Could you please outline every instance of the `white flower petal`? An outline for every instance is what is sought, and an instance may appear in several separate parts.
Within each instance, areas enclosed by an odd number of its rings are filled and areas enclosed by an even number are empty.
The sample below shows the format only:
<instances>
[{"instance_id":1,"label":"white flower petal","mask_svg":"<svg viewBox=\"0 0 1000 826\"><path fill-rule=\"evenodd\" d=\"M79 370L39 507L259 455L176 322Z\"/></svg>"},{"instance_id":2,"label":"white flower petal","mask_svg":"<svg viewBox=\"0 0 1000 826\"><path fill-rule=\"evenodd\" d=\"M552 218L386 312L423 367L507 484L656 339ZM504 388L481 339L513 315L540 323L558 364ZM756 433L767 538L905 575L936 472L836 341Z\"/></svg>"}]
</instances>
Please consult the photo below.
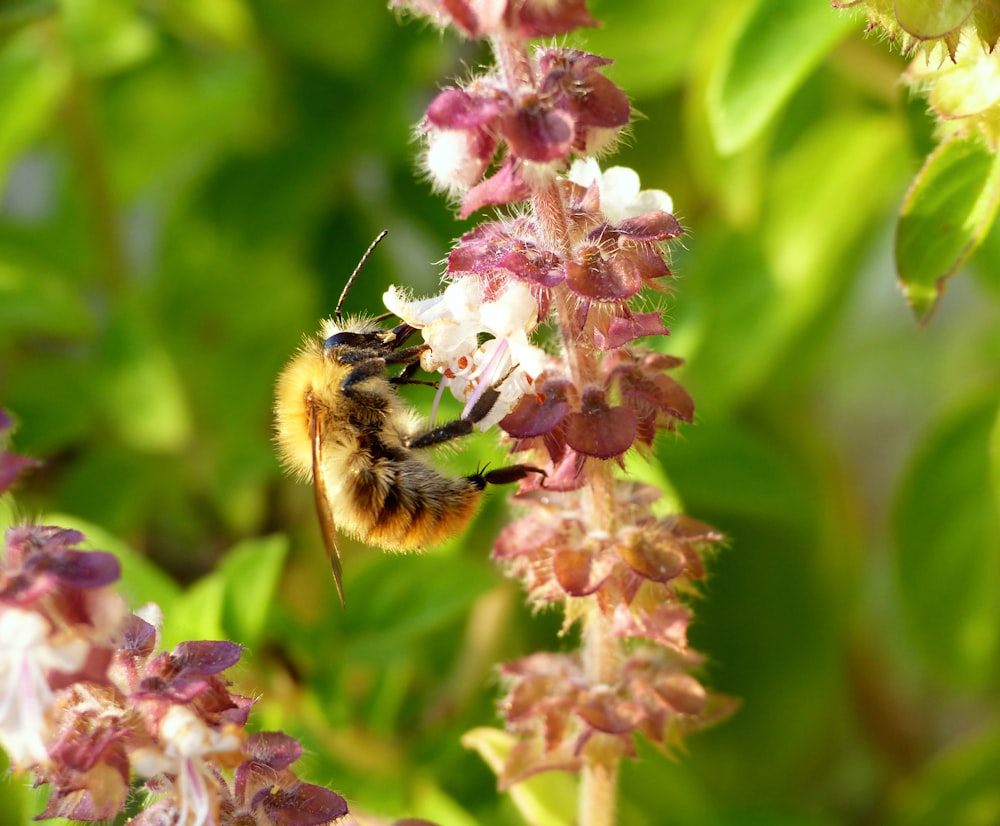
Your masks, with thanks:
<instances>
[{"instance_id":1,"label":"white flower petal","mask_svg":"<svg viewBox=\"0 0 1000 826\"><path fill-rule=\"evenodd\" d=\"M601 209L608 221L612 224L620 223L625 220L652 211L673 212L673 202L669 195L662 190L641 190L641 183L638 174L628 167L618 166L612 167L602 172L596 161L589 159L574 161L567 176L570 180L582 186L588 187L596 182L599 190Z\"/></svg>"},{"instance_id":2,"label":"white flower petal","mask_svg":"<svg viewBox=\"0 0 1000 826\"><path fill-rule=\"evenodd\" d=\"M66 633L64 641L55 642L47 620L38 613L9 607L0 614L0 741L15 765L24 767L45 762L48 758L45 742L48 738L50 728L49 711L54 703L54 695L49 685L47 671L73 672L83 666L90 645L84 640Z\"/></svg>"},{"instance_id":3,"label":"white flower petal","mask_svg":"<svg viewBox=\"0 0 1000 826\"><path fill-rule=\"evenodd\" d=\"M583 187L589 187L593 182L601 177L601 170L597 161L592 158L576 159L572 164L567 174L567 178L571 181Z\"/></svg>"},{"instance_id":4,"label":"white flower petal","mask_svg":"<svg viewBox=\"0 0 1000 826\"><path fill-rule=\"evenodd\" d=\"M635 217L645 213L654 211L673 212L673 202L671 196L663 190L655 189L653 190L644 190L639 193L629 206L629 213L626 217Z\"/></svg>"},{"instance_id":5,"label":"white flower petal","mask_svg":"<svg viewBox=\"0 0 1000 826\"><path fill-rule=\"evenodd\" d=\"M428 299L415 300L410 298L407 292L392 285L383 297L383 301L388 310L405 322L415 327L422 327L437 318L449 315L450 311L442 295L434 296Z\"/></svg>"}]
</instances>

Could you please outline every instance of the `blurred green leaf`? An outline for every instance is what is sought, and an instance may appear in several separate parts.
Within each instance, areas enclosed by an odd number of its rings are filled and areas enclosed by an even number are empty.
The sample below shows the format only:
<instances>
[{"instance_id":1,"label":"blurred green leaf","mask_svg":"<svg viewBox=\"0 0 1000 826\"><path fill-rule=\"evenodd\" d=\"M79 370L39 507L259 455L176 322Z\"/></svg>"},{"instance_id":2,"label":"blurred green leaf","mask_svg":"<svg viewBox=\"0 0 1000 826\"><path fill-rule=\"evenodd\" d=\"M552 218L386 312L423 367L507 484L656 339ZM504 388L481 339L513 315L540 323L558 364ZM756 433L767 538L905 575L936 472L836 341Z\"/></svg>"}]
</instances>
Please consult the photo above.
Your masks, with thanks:
<instances>
[{"instance_id":1,"label":"blurred green leaf","mask_svg":"<svg viewBox=\"0 0 1000 826\"><path fill-rule=\"evenodd\" d=\"M530 778L511 787L509 791L512 799L528 826L568 826L575 822L577 784L571 776L562 772L551 772ZM461 740L465 747L476 751L495 773L499 774L516 740L511 734L498 729L481 727L467 732Z\"/></svg>"},{"instance_id":2,"label":"blurred green leaf","mask_svg":"<svg viewBox=\"0 0 1000 826\"><path fill-rule=\"evenodd\" d=\"M477 819L468 812L462 809L430 776L423 774L413 785L409 801L414 814L429 820L434 823L448 824L450 826L477 826Z\"/></svg>"},{"instance_id":3,"label":"blurred green leaf","mask_svg":"<svg viewBox=\"0 0 1000 826\"><path fill-rule=\"evenodd\" d=\"M997 511L998 517L1000 517L1000 411L994 423L990 437L990 456L991 478L994 496L994 501Z\"/></svg>"},{"instance_id":4,"label":"blurred green leaf","mask_svg":"<svg viewBox=\"0 0 1000 826\"><path fill-rule=\"evenodd\" d=\"M264 634L269 613L282 571L289 544L287 537L280 534L241 542L228 552L218 570L225 583L222 610L222 624L228 638L248 647L256 646Z\"/></svg>"},{"instance_id":5,"label":"blurred green leaf","mask_svg":"<svg viewBox=\"0 0 1000 826\"><path fill-rule=\"evenodd\" d=\"M935 675L968 686L980 685L997 674L997 658L1000 642L1000 522L990 470L990 440L998 409L995 397L966 406L937 427L926 440L903 481L893 519L895 539L894 566L903 612L910 634Z\"/></svg>"},{"instance_id":6,"label":"blurred green leaf","mask_svg":"<svg viewBox=\"0 0 1000 826\"><path fill-rule=\"evenodd\" d=\"M119 436L125 443L139 450L154 452L179 450L191 436L191 422L181 382L176 367L169 354L145 318L145 313L140 307L120 307L118 316L108 327L102 351L102 399L105 409Z\"/></svg>"},{"instance_id":7,"label":"blurred green leaf","mask_svg":"<svg viewBox=\"0 0 1000 826\"><path fill-rule=\"evenodd\" d=\"M821 120L773 166L768 186L763 244L771 273L786 298L777 309L780 314L790 313L803 318L822 311L843 282L841 263L859 238L864 237L889 200L896 198L899 178L908 171L905 150L905 137L899 119L889 116L841 112L836 118ZM808 178L809 187L801 185Z\"/></svg>"},{"instance_id":8,"label":"blurred green leaf","mask_svg":"<svg viewBox=\"0 0 1000 826\"><path fill-rule=\"evenodd\" d=\"M1000 198L1000 154L992 151L976 138L957 136L940 145L928 158L910 188L900 214L896 239L896 266L908 301L920 324L927 321L937 304L947 280L955 273L984 237L993 221Z\"/></svg>"},{"instance_id":9,"label":"blurred green leaf","mask_svg":"<svg viewBox=\"0 0 1000 826\"><path fill-rule=\"evenodd\" d=\"M386 34L383 23L387 11L378 4L352 5L349 13L343 5L336 3L316 3L309 0L256 0L255 11L290 49L308 59L335 71L346 72L358 66L366 55L377 53L379 39Z\"/></svg>"},{"instance_id":10,"label":"blurred green leaf","mask_svg":"<svg viewBox=\"0 0 1000 826\"><path fill-rule=\"evenodd\" d=\"M65 63L57 58L40 32L30 29L19 34L7 42L0 41L0 186L5 182L10 164L29 143L37 139L47 126L66 87L69 75Z\"/></svg>"},{"instance_id":11,"label":"blurred green leaf","mask_svg":"<svg viewBox=\"0 0 1000 826\"><path fill-rule=\"evenodd\" d=\"M807 525L812 509L809 493L804 489L789 458L777 447L747 428L721 422L704 421L698 425L697 432L688 432L679 440L664 439L656 445L657 458L688 506L695 502L703 509Z\"/></svg>"},{"instance_id":12,"label":"blurred green leaf","mask_svg":"<svg viewBox=\"0 0 1000 826\"><path fill-rule=\"evenodd\" d=\"M791 383L797 368L807 369L809 350L821 342L816 334L829 317L830 310L850 288L853 269L849 265L887 203L895 197L905 164L899 123L889 118L841 113L835 121L822 121L801 137L790 151L771 162L761 221L755 234L738 235L711 228L692 242L696 252L687 271L693 282L687 289L677 334L695 339L689 367L697 409L725 409L761 392L774 392L776 378ZM722 383L715 378L724 373L728 379ZM706 377L705 387L696 383Z\"/></svg>"},{"instance_id":13,"label":"blurred green leaf","mask_svg":"<svg viewBox=\"0 0 1000 826\"><path fill-rule=\"evenodd\" d=\"M69 357L65 353L47 351L42 347L36 352L24 354L21 361L12 363L4 382L4 401L20 419L22 426L19 436L22 446L41 458L82 439L95 428L97 417L94 398L97 394L96 368L92 360Z\"/></svg>"},{"instance_id":14,"label":"blurred green leaf","mask_svg":"<svg viewBox=\"0 0 1000 826\"><path fill-rule=\"evenodd\" d=\"M1000 734L994 725L938 755L922 772L903 783L893 798L893 811L886 821L887 826L984 826L1000 822L1000 792L996 780L1000 773Z\"/></svg>"},{"instance_id":15,"label":"blurred green leaf","mask_svg":"<svg viewBox=\"0 0 1000 826\"><path fill-rule=\"evenodd\" d=\"M35 335L67 337L81 337L93 335L95 328L90 312L78 290L68 280L65 273L54 269L47 263L33 256L27 256L6 248L0 241L0 341L13 339L29 332Z\"/></svg>"},{"instance_id":16,"label":"blurred green leaf","mask_svg":"<svg viewBox=\"0 0 1000 826\"><path fill-rule=\"evenodd\" d=\"M251 14L242 0L174 0L163 8L164 17L183 34L230 47L245 45L249 40L253 32L253 22Z\"/></svg>"},{"instance_id":17,"label":"blurred green leaf","mask_svg":"<svg viewBox=\"0 0 1000 826\"><path fill-rule=\"evenodd\" d=\"M347 608L345 612L345 659L361 662L380 662L394 651L407 648L410 641L427 634L460 616L476 598L496 584L496 576L486 562L466 558L431 553L424 555L384 555L362 570L359 575L345 581ZM352 600L352 593L365 595L364 601L356 605Z\"/></svg>"},{"instance_id":18,"label":"blurred green leaf","mask_svg":"<svg viewBox=\"0 0 1000 826\"><path fill-rule=\"evenodd\" d=\"M227 52L208 62L187 54L174 60L150 61L119 78L109 90L102 125L106 140L117 147L108 159L111 174L123 198L153 197L158 206L185 198L215 167L221 157L229 157L238 147L242 152L265 141L270 134L281 131L280 116L275 112L261 58L255 51ZM172 238L168 216L156 212L152 217L166 223L164 244ZM189 217L186 207L170 218L183 226ZM244 202L242 206L249 216L263 205Z\"/></svg>"},{"instance_id":19,"label":"blurred green leaf","mask_svg":"<svg viewBox=\"0 0 1000 826\"><path fill-rule=\"evenodd\" d=\"M712 7L708 4L696 3L678 4L670 15L664 14L661 0L634 0L627 4L606 0L587 4L593 15L602 22L601 26L580 35L586 50L596 54L612 57L615 62L606 72L631 97L644 97L666 90L677 84L688 70L692 51L698 43L698 33Z\"/></svg>"},{"instance_id":20,"label":"blurred green leaf","mask_svg":"<svg viewBox=\"0 0 1000 826\"><path fill-rule=\"evenodd\" d=\"M5 0L0 7L0 39L5 34L21 26L52 14L57 10L57 0Z\"/></svg>"},{"instance_id":21,"label":"blurred green leaf","mask_svg":"<svg viewBox=\"0 0 1000 826\"><path fill-rule=\"evenodd\" d=\"M130 67L150 56L157 44L157 32L139 11L137 0L62 0L62 16L67 40L76 62L87 74L100 75L116 72Z\"/></svg>"},{"instance_id":22,"label":"blurred green leaf","mask_svg":"<svg viewBox=\"0 0 1000 826\"><path fill-rule=\"evenodd\" d=\"M804 3L799 0L757 0L746 6L746 12L736 29L734 38L715 66L707 93L706 105L717 147L724 156L740 150L770 122L802 81L841 38L858 25L851 15L838 13L823 3Z\"/></svg>"},{"instance_id":23,"label":"blurred green leaf","mask_svg":"<svg viewBox=\"0 0 1000 826\"><path fill-rule=\"evenodd\" d=\"M170 613L164 612L163 639L163 648L170 649L185 640L224 640L229 639L223 624L223 609L226 599L227 583L221 571L217 571L200 579L181 593L175 601Z\"/></svg>"}]
</instances>

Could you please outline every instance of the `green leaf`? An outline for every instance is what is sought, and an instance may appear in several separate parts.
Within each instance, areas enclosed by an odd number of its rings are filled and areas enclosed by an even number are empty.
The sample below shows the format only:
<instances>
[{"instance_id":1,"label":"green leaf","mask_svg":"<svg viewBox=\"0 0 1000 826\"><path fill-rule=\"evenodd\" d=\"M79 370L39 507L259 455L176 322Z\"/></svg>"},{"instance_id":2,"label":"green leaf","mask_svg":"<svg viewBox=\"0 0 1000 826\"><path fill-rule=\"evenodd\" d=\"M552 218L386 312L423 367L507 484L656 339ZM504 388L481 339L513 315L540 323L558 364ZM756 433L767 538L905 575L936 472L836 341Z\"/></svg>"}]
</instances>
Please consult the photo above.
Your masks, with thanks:
<instances>
[{"instance_id":1,"label":"green leaf","mask_svg":"<svg viewBox=\"0 0 1000 826\"><path fill-rule=\"evenodd\" d=\"M1000 411L995 421L991 432L990 441L990 455L991 479L997 513L1000 514Z\"/></svg>"},{"instance_id":2,"label":"green leaf","mask_svg":"<svg viewBox=\"0 0 1000 826\"><path fill-rule=\"evenodd\" d=\"M569 774L562 772L547 772L516 784L509 789L510 797L528 825L533 826L569 826L575 822L576 792L577 783ZM497 729L482 727L468 731L461 739L465 747L476 751L498 776L502 770L505 762L516 741L513 735Z\"/></svg>"},{"instance_id":3,"label":"green leaf","mask_svg":"<svg viewBox=\"0 0 1000 826\"><path fill-rule=\"evenodd\" d=\"M169 452L179 450L191 436L190 417L179 374L169 354L154 332L142 318L141 310L122 307L118 317L109 327L102 354L104 374L102 399L107 413L123 442L137 449L152 452Z\"/></svg>"},{"instance_id":4,"label":"green leaf","mask_svg":"<svg viewBox=\"0 0 1000 826\"><path fill-rule=\"evenodd\" d=\"M994 219L1000 190L1000 157L975 138L955 137L938 147L927 159L906 196L897 227L895 256L898 274L908 301L919 322L924 323L928 320L943 292L945 281L954 274L987 233Z\"/></svg>"},{"instance_id":5,"label":"green leaf","mask_svg":"<svg viewBox=\"0 0 1000 826\"><path fill-rule=\"evenodd\" d=\"M111 73L128 68L147 58L156 47L157 37L155 29L140 15L135 0L64 0L62 7L66 36L78 65L88 73L97 75Z\"/></svg>"},{"instance_id":6,"label":"green leaf","mask_svg":"<svg viewBox=\"0 0 1000 826\"><path fill-rule=\"evenodd\" d=\"M697 46L699 33L712 9L709 3L664 4L659 0L633 0L626 4L612 0L602 0L588 5L595 17L601 21L601 27L586 32L586 48L593 53L613 58L615 62L606 73L632 97L652 96L674 85L682 79L690 64L691 53Z\"/></svg>"},{"instance_id":7,"label":"green leaf","mask_svg":"<svg viewBox=\"0 0 1000 826\"><path fill-rule=\"evenodd\" d=\"M5 0L0 6L0 44L4 43L3 38L21 27L54 14L57 10L57 3L53 0Z\"/></svg>"},{"instance_id":8,"label":"green leaf","mask_svg":"<svg viewBox=\"0 0 1000 826\"><path fill-rule=\"evenodd\" d=\"M92 334L93 329L91 315L81 294L62 272L36 257L21 255L0 242L0 342L27 334L76 337Z\"/></svg>"},{"instance_id":9,"label":"green leaf","mask_svg":"<svg viewBox=\"0 0 1000 826\"><path fill-rule=\"evenodd\" d=\"M224 629L222 616L226 595L226 583L220 571L216 571L197 581L178 597L170 613L164 612L163 637L163 647L168 650L184 640L222 640L228 638Z\"/></svg>"},{"instance_id":10,"label":"green leaf","mask_svg":"<svg viewBox=\"0 0 1000 826\"><path fill-rule=\"evenodd\" d=\"M226 556L218 570L225 583L222 610L222 626L229 638L247 646L255 646L261 638L266 627L269 612L279 582L289 544L285 535L274 535L267 537L245 540L233 548Z\"/></svg>"},{"instance_id":11,"label":"green leaf","mask_svg":"<svg viewBox=\"0 0 1000 826\"><path fill-rule=\"evenodd\" d=\"M904 481L894 515L895 550L894 562L903 615L918 649L935 673L962 685L980 685L995 672L1000 641L1000 521L991 476L990 447L997 414L995 398L966 407L931 434Z\"/></svg>"},{"instance_id":12,"label":"green leaf","mask_svg":"<svg viewBox=\"0 0 1000 826\"><path fill-rule=\"evenodd\" d=\"M422 772L412 785L409 808L416 814L434 823L446 823L452 826L477 826L477 819L458 804L455 799L448 795L438 782L431 776Z\"/></svg>"},{"instance_id":13,"label":"green leaf","mask_svg":"<svg viewBox=\"0 0 1000 826\"><path fill-rule=\"evenodd\" d=\"M231 47L246 45L250 39L253 29L252 17L242 0L176 0L162 8L168 22L184 35Z\"/></svg>"},{"instance_id":14,"label":"green leaf","mask_svg":"<svg viewBox=\"0 0 1000 826\"><path fill-rule=\"evenodd\" d=\"M228 639L246 646L254 646L261 638L267 625L268 615L282 570L288 547L287 537L277 535L241 542L230 552L216 570L196 582L180 595L171 614L164 617L164 645L168 647L185 640L202 639Z\"/></svg>"},{"instance_id":15,"label":"green leaf","mask_svg":"<svg viewBox=\"0 0 1000 826\"><path fill-rule=\"evenodd\" d=\"M1000 788L995 780L1000 774L1000 733L994 725L990 731L949 749L931 763L915 777L911 777L894 796L895 810L887 821L890 826L937 826L942 823L951 826L983 826L1000 822Z\"/></svg>"},{"instance_id":16,"label":"green leaf","mask_svg":"<svg viewBox=\"0 0 1000 826\"><path fill-rule=\"evenodd\" d=\"M851 15L837 14L827 5L799 0L759 0L748 6L746 14L736 25L732 39L716 64L709 82L706 104L716 144L722 155L733 154L745 146L770 122L800 84L840 39L857 24Z\"/></svg>"},{"instance_id":17,"label":"green leaf","mask_svg":"<svg viewBox=\"0 0 1000 826\"><path fill-rule=\"evenodd\" d=\"M67 84L68 72L64 62L53 58L40 32L29 30L21 33L0 49L0 186L10 164L23 149L38 137L47 124Z\"/></svg>"},{"instance_id":18,"label":"green leaf","mask_svg":"<svg viewBox=\"0 0 1000 826\"><path fill-rule=\"evenodd\" d=\"M445 557L440 550L426 556L380 554L357 576L352 576L350 567L344 589L346 593L345 636L349 638L344 659L368 662L390 662L397 658L400 650L410 649L412 640L435 631L458 617L483 593L496 584L496 575L485 562L455 556Z\"/></svg>"}]
</instances>

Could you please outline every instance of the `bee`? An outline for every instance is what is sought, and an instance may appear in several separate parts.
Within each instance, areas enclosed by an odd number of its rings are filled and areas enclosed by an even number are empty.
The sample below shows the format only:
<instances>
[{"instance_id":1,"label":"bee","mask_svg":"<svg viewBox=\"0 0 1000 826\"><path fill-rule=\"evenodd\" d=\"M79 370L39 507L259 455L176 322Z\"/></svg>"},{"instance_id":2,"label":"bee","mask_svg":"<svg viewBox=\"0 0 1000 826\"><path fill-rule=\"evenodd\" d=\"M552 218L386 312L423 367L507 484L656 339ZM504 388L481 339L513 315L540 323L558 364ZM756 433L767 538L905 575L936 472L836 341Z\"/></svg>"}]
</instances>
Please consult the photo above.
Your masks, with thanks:
<instances>
[{"instance_id":1,"label":"bee","mask_svg":"<svg viewBox=\"0 0 1000 826\"><path fill-rule=\"evenodd\" d=\"M425 344L404 346L418 330L404 322L387 329L379 323L390 316L343 318L341 308L354 281L385 231L369 247L343 289L332 318L324 321L318 335L310 336L279 376L276 387L275 420L276 441L283 464L295 475L312 483L321 530L340 599L344 603L338 532L383 549L401 552L423 550L459 533L473 518L486 486L513 483L541 470L527 465L513 465L457 478L441 474L424 460L423 450L468 435L496 403L503 378L483 391L460 418L431 428L397 395L397 385L430 383L414 379ZM398 374L390 375L387 368L400 366Z\"/></svg>"}]
</instances>

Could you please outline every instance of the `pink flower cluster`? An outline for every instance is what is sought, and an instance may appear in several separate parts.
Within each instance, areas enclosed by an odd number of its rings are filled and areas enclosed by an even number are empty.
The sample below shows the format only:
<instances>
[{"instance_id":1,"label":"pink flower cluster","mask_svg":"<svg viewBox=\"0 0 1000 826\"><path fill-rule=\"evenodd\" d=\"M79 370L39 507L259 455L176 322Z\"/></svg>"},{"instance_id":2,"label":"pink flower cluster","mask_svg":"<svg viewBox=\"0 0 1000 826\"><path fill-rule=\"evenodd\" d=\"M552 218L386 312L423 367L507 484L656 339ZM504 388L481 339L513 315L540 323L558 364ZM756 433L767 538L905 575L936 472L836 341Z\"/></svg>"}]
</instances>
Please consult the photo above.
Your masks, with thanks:
<instances>
[{"instance_id":1,"label":"pink flower cluster","mask_svg":"<svg viewBox=\"0 0 1000 826\"><path fill-rule=\"evenodd\" d=\"M626 95L599 70L613 62L575 49L539 48L520 85L514 86L502 75L489 74L475 78L466 87L445 89L430 104L421 130L428 146L425 166L435 184L453 194L470 187L462 199L462 218L485 206L525 200L532 194L533 184L554 172L570 154L588 155L607 147L617 137L617 130L629 123L630 109ZM478 182L493 162L501 144L508 150L498 169L485 180Z\"/></svg>"},{"instance_id":2,"label":"pink flower cluster","mask_svg":"<svg viewBox=\"0 0 1000 826\"><path fill-rule=\"evenodd\" d=\"M544 769L580 769L587 756L588 743L596 734L605 734L603 750L613 741L616 753L635 757L633 734L640 733L664 751L679 743L681 734L727 715L735 705L731 700L713 697L687 672L701 664L703 658L688 646L687 631L692 612L678 599L705 575L698 550L723 538L713 528L680 514L658 519L651 514L648 506L660 496L656 489L635 483L620 483L616 492L623 519L614 534L594 533L582 508L567 509L564 500L550 500L541 489L530 494L535 503L529 514L503 529L493 553L510 575L525 582L531 602L539 607L553 603L567 606L566 623L596 610L623 652L614 683L588 681L580 654L534 654L502 667L501 673L508 690L500 706L510 729L523 735L506 762L500 781L505 786Z\"/></svg>"},{"instance_id":3,"label":"pink flower cluster","mask_svg":"<svg viewBox=\"0 0 1000 826\"><path fill-rule=\"evenodd\" d=\"M46 526L26 526L9 529L0 576L0 741L16 770L33 770L37 784L52 786L49 802L39 818L62 817L84 821L106 820L122 812L128 799L133 775L144 779L146 794L160 798L130 821L141 826L220 824L289 824L320 826L347 814L345 800L327 789L302 782L288 768L302 751L296 740L277 732L248 735L245 729L252 699L232 693L222 673L239 661L243 648L227 641L185 642L168 652L157 652L156 607L131 615L111 586L119 577L119 563L112 554L75 548L84 538L79 532ZM223 772L233 770L232 783Z\"/></svg>"},{"instance_id":4,"label":"pink flower cluster","mask_svg":"<svg viewBox=\"0 0 1000 826\"><path fill-rule=\"evenodd\" d=\"M160 610L151 605L131 614L113 586L120 576L120 564L112 553L80 550L81 532L50 526L27 525L8 529L0 571L0 742L15 771L33 771L36 784L52 787L47 806L38 819L61 817L79 821L105 821L123 812L133 789L133 777L143 779L145 796L155 801L130 821L137 826L247 826L319 826L345 817L347 802L330 790L300 781L289 767L301 754L301 744L280 731L247 735L246 724L253 699L232 693L223 673L239 661L243 647L228 641L183 642L169 652L158 651ZM21 470L37 463L2 449L11 418L0 408L0 494L5 493Z\"/></svg>"},{"instance_id":5,"label":"pink flower cluster","mask_svg":"<svg viewBox=\"0 0 1000 826\"><path fill-rule=\"evenodd\" d=\"M502 787L549 768L587 771L635 754L633 736L641 734L666 751L684 731L711 723L731 710L733 702L709 695L691 672L702 660L686 643L690 612L685 600L704 573L699 554L723 537L710 527L681 515L653 515L659 491L618 477L630 449L649 450L658 434L694 419L694 404L685 389L667 374L682 361L641 345L638 339L668 334L659 312L634 306L643 290L666 292L670 276L665 245L683 233L666 192L641 189L637 173L620 166L602 170L593 157L614 145L631 118L627 96L603 73L612 61L579 50L527 44L530 38L563 34L593 22L582 0L398 0L394 2L472 37L489 39L497 65L434 97L419 128L425 147L423 166L434 185L458 200L463 219L482 207L509 205L512 212L466 231L448 257L449 286L435 299L411 300L394 288L386 295L386 307L424 335L423 367L442 373L442 384L467 403L485 383L497 387L496 421L525 460L547 472L523 481L517 500L528 513L502 531L493 553L508 574L523 582L534 605L557 604L565 610L565 626L582 625L584 650L576 654L536 653L500 668L507 690L500 708L517 741L499 775ZM530 340L536 329L552 319L563 351L552 355Z\"/></svg>"}]
</instances>

